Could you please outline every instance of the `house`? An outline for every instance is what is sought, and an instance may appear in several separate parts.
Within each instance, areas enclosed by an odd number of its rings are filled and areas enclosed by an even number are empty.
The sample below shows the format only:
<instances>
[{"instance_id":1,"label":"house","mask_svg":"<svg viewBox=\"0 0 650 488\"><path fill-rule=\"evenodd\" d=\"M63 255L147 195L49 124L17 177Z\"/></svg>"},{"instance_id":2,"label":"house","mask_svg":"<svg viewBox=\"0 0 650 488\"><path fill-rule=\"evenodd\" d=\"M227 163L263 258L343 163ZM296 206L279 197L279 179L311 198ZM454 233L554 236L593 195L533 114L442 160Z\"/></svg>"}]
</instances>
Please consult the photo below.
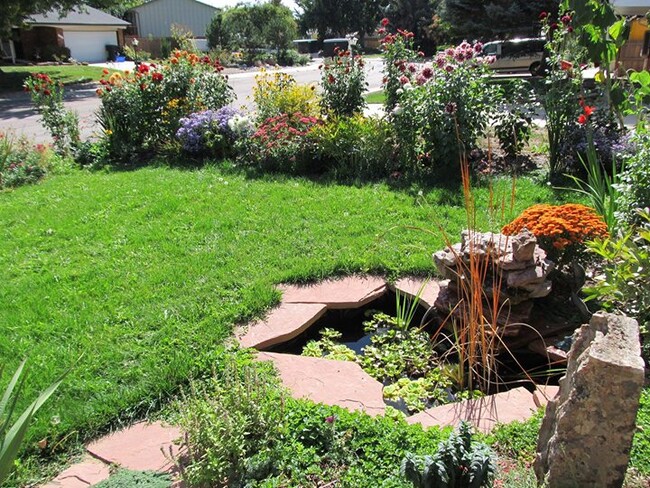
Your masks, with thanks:
<instances>
[{"instance_id":1,"label":"house","mask_svg":"<svg viewBox=\"0 0 650 488\"><path fill-rule=\"evenodd\" d=\"M106 61L107 57L106 45L122 45L123 32L130 23L91 7L85 6L70 11L62 16L56 9L43 14L32 15L23 22L28 27L14 30L13 39L17 58L31 60L52 60L55 56L66 55L69 49L69 56L80 62L97 62Z\"/></svg>"},{"instance_id":2,"label":"house","mask_svg":"<svg viewBox=\"0 0 650 488\"><path fill-rule=\"evenodd\" d=\"M618 57L618 61L625 70L642 70L650 67L649 61L650 51L650 31L646 15L650 10L650 0L613 0L612 4L617 14L631 18L630 33L627 43L621 49Z\"/></svg>"},{"instance_id":3,"label":"house","mask_svg":"<svg viewBox=\"0 0 650 488\"><path fill-rule=\"evenodd\" d=\"M241 0L153 0L129 10L127 16L130 20L133 27L129 30L132 35L143 38L171 38L171 28L173 24L184 27L183 29L191 31L196 38L205 38L207 27L218 9L236 6Z\"/></svg>"},{"instance_id":4,"label":"house","mask_svg":"<svg viewBox=\"0 0 650 488\"><path fill-rule=\"evenodd\" d=\"M171 38L171 25L176 24L192 32L195 38L205 38L207 27L217 10L232 7L241 4L251 3L250 1L236 0L152 0L142 5L130 9L127 15L132 25L129 34L142 38ZM298 7L294 0L282 0L284 5L295 11Z\"/></svg>"}]
</instances>

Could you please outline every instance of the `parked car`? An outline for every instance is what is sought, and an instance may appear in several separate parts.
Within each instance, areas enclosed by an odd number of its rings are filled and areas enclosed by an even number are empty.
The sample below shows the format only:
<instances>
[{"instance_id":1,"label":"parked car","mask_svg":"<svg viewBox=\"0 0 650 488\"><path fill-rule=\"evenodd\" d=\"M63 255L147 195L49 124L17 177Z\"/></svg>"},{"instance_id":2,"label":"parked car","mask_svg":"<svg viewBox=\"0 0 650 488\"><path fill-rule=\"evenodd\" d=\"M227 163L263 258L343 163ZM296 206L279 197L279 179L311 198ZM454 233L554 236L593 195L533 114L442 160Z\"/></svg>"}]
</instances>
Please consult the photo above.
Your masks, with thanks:
<instances>
[{"instance_id":1,"label":"parked car","mask_svg":"<svg viewBox=\"0 0 650 488\"><path fill-rule=\"evenodd\" d=\"M545 46L546 40L543 38L529 38L527 39L517 39L501 41L496 41L485 43L483 49L483 55L488 56L494 56L495 60L489 67L499 71L528 71L534 75L540 74L540 72L545 54Z\"/></svg>"}]
</instances>

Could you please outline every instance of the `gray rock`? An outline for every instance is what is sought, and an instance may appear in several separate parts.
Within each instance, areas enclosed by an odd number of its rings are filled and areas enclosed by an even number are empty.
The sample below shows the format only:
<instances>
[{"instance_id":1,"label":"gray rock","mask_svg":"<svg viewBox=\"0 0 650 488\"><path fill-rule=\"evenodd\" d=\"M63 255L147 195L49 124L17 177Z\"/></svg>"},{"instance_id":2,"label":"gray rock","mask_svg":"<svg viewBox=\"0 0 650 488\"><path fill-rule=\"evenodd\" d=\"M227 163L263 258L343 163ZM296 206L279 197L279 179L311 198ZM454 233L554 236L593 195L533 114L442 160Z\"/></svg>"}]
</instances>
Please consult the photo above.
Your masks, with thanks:
<instances>
[{"instance_id":1,"label":"gray rock","mask_svg":"<svg viewBox=\"0 0 650 488\"><path fill-rule=\"evenodd\" d=\"M546 481L548 488L582 487L620 488L623 482L629 458L639 400L644 381L644 364L640 354L639 327L635 320L614 314L598 313L593 316L589 325L584 325L575 332L569 357L566 375L560 380L560 388L558 396L548 404L539 435L535 471L539 481Z\"/></svg>"},{"instance_id":2,"label":"gray rock","mask_svg":"<svg viewBox=\"0 0 650 488\"><path fill-rule=\"evenodd\" d=\"M511 237L511 242L514 258L517 261L528 261L533 259L535 250L537 246L537 241L535 236L525 228L517 235Z\"/></svg>"},{"instance_id":3,"label":"gray rock","mask_svg":"<svg viewBox=\"0 0 650 488\"><path fill-rule=\"evenodd\" d=\"M507 286L514 288L522 288L528 285L539 284L543 283L554 267L554 263L549 260L545 259L542 265L538 265L521 271L510 272L507 277Z\"/></svg>"}]
</instances>

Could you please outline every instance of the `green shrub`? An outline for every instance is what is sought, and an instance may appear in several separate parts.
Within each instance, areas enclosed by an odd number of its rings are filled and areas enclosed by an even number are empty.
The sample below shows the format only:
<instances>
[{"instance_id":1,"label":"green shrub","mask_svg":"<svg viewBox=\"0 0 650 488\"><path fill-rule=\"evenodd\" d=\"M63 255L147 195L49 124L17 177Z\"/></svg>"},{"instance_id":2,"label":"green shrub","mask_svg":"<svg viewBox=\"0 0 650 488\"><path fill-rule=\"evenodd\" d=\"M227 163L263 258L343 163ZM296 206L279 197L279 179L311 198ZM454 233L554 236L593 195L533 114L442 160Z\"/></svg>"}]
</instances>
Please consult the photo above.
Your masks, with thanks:
<instances>
[{"instance_id":1,"label":"green shrub","mask_svg":"<svg viewBox=\"0 0 650 488\"><path fill-rule=\"evenodd\" d=\"M499 86L499 92L495 102L500 101L492 118L492 126L499 140L500 147L506 155L513 158L519 155L529 140L532 132L532 121L538 104L534 93L529 83L522 80L513 80L507 84Z\"/></svg>"},{"instance_id":2,"label":"green shrub","mask_svg":"<svg viewBox=\"0 0 650 488\"><path fill-rule=\"evenodd\" d=\"M291 115L281 115L267 119L250 138L242 141L240 161L246 164L251 164L264 171L273 172L281 172L291 174L316 174L322 172L322 168L314 158L316 148L309 136L310 131L323 121L300 113L295 113Z\"/></svg>"},{"instance_id":3,"label":"green shrub","mask_svg":"<svg viewBox=\"0 0 650 488\"><path fill-rule=\"evenodd\" d=\"M284 407L285 397L274 378L258 365L230 360L222 373L205 383L193 385L192 394L181 416L181 426L185 431L188 450L189 464L182 472L184 479L192 486L243 486L247 480L264 478L270 473L276 463L277 454L275 447L283 431Z\"/></svg>"},{"instance_id":4,"label":"green shrub","mask_svg":"<svg viewBox=\"0 0 650 488\"><path fill-rule=\"evenodd\" d=\"M650 213L644 213L647 225L634 228L623 235L588 243L588 248L594 253L605 261L601 274L595 277L595 284L585 290L588 299L596 299L608 310L621 312L637 319L640 326L643 345L643 355L646 363L650 363L650 289L648 285L650 281Z\"/></svg>"},{"instance_id":5,"label":"green shrub","mask_svg":"<svg viewBox=\"0 0 650 488\"><path fill-rule=\"evenodd\" d=\"M285 73L279 72L270 73L263 69L255 76L256 84L253 91L253 98L256 104L258 120L262 122L270 118L286 114L300 113L306 116L314 117L319 116L319 98L313 85L303 85L297 84L295 78Z\"/></svg>"},{"instance_id":6,"label":"green shrub","mask_svg":"<svg viewBox=\"0 0 650 488\"><path fill-rule=\"evenodd\" d=\"M63 85L52 80L47 74L40 73L30 76L25 82L25 90L29 92L33 103L40 112L43 124L49 131L54 142L54 147L59 154L64 156L72 154L79 144L80 140L78 117L76 113L65 109L63 104L64 90Z\"/></svg>"},{"instance_id":7,"label":"green shrub","mask_svg":"<svg viewBox=\"0 0 650 488\"><path fill-rule=\"evenodd\" d=\"M316 155L322 167L333 173L337 178L370 179L384 178L391 173L392 167L392 133L390 125L385 119L368 118L359 116L341 118L337 117L331 117L322 125L315 127L309 134L317 149Z\"/></svg>"},{"instance_id":8,"label":"green shrub","mask_svg":"<svg viewBox=\"0 0 650 488\"><path fill-rule=\"evenodd\" d=\"M309 55L301 54L295 49L288 49L281 52L278 58L278 63L283 66L303 66L308 64L310 60Z\"/></svg>"},{"instance_id":9,"label":"green shrub","mask_svg":"<svg viewBox=\"0 0 650 488\"><path fill-rule=\"evenodd\" d=\"M102 103L99 113L100 124L104 130L104 136L111 159L116 162L134 162L153 155L163 144L172 139L179 127L180 119L192 113L208 109L216 110L233 101L233 93L221 71L221 65L207 56L202 57L183 51L175 51L170 59L159 65L141 64L136 73L114 73L101 81L103 88L98 90Z\"/></svg>"},{"instance_id":10,"label":"green shrub","mask_svg":"<svg viewBox=\"0 0 650 488\"><path fill-rule=\"evenodd\" d=\"M538 435L544 413L544 409L539 409L531 418L523 422L515 421L508 424L498 424L491 432L486 441L493 446L499 453L509 458L525 463L529 463L534 460L536 452Z\"/></svg>"},{"instance_id":11,"label":"green shrub","mask_svg":"<svg viewBox=\"0 0 650 488\"><path fill-rule=\"evenodd\" d=\"M638 210L645 208L650 207L650 171L648 171L648 162L650 159L650 134L646 133L641 133L635 135L631 140L633 148L623 160L623 164L624 170L620 173L619 178L620 183L617 186L619 194L619 200L618 205L620 210L616 217L629 223L638 222Z\"/></svg>"},{"instance_id":12,"label":"green shrub","mask_svg":"<svg viewBox=\"0 0 650 488\"><path fill-rule=\"evenodd\" d=\"M453 488L469 488L492 487L496 471L496 465L493 453L486 444L472 441L472 429L469 423L462 421L457 431L453 432L449 438L439 444L437 452L432 456L415 456L410 454L402 461L401 472L416 488L442 487Z\"/></svg>"},{"instance_id":13,"label":"green shrub","mask_svg":"<svg viewBox=\"0 0 650 488\"><path fill-rule=\"evenodd\" d=\"M121 469L105 480L93 486L97 488L168 488L172 486L172 481L169 475L163 473L134 471Z\"/></svg>"},{"instance_id":14,"label":"green shrub","mask_svg":"<svg viewBox=\"0 0 650 488\"><path fill-rule=\"evenodd\" d=\"M492 105L495 95L495 87L486 82L486 60L477 56L480 44L472 45L465 43L439 54L431 65L417 66L408 63L401 78L402 88L397 91L398 104L392 112L391 118L395 128L401 160L405 169L417 174L433 174L445 177L460 177L458 169L459 158L475 148L479 137L485 134L492 111Z\"/></svg>"},{"instance_id":15,"label":"green shrub","mask_svg":"<svg viewBox=\"0 0 650 488\"><path fill-rule=\"evenodd\" d=\"M325 114L329 113L338 117L347 117L362 113L366 103L363 95L367 87L367 83L365 79L364 62L361 56L351 56L350 51L340 50L335 50L336 55L330 61L326 61L321 67L321 84L322 92L321 106Z\"/></svg>"},{"instance_id":16,"label":"green shrub","mask_svg":"<svg viewBox=\"0 0 650 488\"><path fill-rule=\"evenodd\" d=\"M642 393L640 401L639 411L637 415L637 431L634 437L631 453L631 466L644 475L650 476L650 389L646 388Z\"/></svg>"},{"instance_id":17,"label":"green shrub","mask_svg":"<svg viewBox=\"0 0 650 488\"><path fill-rule=\"evenodd\" d=\"M24 184L36 182L43 177L46 173L51 161L55 156L48 147L41 145L34 147L30 144L24 138L16 139L11 135L0 132L0 189L15 187Z\"/></svg>"}]
</instances>

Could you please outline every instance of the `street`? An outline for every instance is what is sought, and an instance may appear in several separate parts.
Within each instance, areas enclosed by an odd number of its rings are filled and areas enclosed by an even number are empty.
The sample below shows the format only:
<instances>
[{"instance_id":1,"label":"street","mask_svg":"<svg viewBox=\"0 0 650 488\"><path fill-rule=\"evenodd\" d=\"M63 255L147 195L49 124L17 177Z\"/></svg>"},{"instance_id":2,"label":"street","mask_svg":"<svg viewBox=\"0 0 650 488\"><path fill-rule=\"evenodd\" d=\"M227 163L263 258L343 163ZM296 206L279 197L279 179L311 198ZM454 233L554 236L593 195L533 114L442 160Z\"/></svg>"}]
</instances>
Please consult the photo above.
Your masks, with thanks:
<instances>
[{"instance_id":1,"label":"street","mask_svg":"<svg viewBox=\"0 0 650 488\"><path fill-rule=\"evenodd\" d=\"M34 109L28 94L21 92L0 95L0 132L12 132L19 136L24 136L36 143L49 143L51 139L46 129L42 126L39 115ZM98 85L92 84L86 84L66 88L65 104L68 109L76 111L79 116L81 134L83 139L91 137L97 129L95 113L100 105L99 97L95 93ZM255 76L260 71L254 70L229 75L230 84L233 88L237 97L233 105L249 110L253 110L252 94L255 83ZM293 75L299 84L318 83L320 79L320 72L318 68L321 60L314 60L307 67L285 68L278 70ZM367 60L366 69L369 91L375 91L380 89L382 76L382 59L376 58Z\"/></svg>"}]
</instances>

